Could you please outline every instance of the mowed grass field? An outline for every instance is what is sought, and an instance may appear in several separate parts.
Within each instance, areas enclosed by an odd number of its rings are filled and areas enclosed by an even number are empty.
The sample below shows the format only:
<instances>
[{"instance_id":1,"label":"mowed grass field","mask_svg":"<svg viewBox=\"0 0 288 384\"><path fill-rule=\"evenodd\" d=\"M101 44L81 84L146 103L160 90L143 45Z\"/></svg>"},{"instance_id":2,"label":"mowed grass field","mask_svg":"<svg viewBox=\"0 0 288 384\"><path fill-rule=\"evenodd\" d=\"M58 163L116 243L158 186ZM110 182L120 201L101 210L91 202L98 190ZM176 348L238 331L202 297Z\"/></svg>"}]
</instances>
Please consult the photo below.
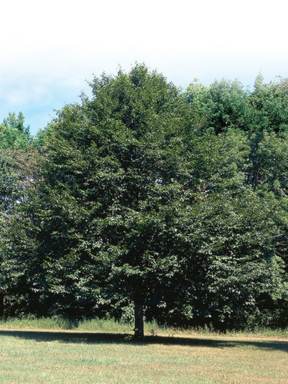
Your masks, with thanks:
<instances>
[{"instance_id":1,"label":"mowed grass field","mask_svg":"<svg viewBox=\"0 0 288 384\"><path fill-rule=\"evenodd\" d=\"M272 336L266 333L217 335L212 333L184 332L157 329L158 336L147 336L142 343L131 340L131 334L103 332L104 323L92 332L90 322L86 326L89 332L80 328L72 331L59 329L40 329L41 322L33 325L33 322L18 322L18 331L13 323L0 323L0 383L23 383L27 384L54 383L104 383L127 384L162 383L200 384L235 383L288 384L288 338L285 333L276 333ZM156 331L150 329L150 334ZM113 330L117 329L115 324Z\"/></svg>"}]
</instances>

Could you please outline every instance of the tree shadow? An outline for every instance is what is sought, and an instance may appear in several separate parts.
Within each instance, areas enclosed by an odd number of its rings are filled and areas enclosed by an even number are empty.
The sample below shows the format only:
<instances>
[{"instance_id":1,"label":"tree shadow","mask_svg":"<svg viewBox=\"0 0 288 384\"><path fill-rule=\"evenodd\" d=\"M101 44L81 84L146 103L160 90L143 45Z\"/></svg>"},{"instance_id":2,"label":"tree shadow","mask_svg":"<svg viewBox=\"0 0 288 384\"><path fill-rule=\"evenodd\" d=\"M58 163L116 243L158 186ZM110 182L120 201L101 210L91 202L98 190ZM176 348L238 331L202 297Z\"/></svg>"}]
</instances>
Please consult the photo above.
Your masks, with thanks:
<instances>
[{"instance_id":1,"label":"tree shadow","mask_svg":"<svg viewBox=\"0 0 288 384\"><path fill-rule=\"evenodd\" d=\"M0 330L0 336L9 336L29 340L34 340L38 342L56 341L66 343L78 343L97 344L110 343L117 344L124 343L137 346L141 345L156 344L172 345L198 347L221 348L232 348L236 347L243 348L248 348L252 347L258 349L288 352L288 341L272 340L247 340L217 339L185 337L163 336L146 336L140 340L135 340L131 334L103 333L61 331L23 330Z\"/></svg>"}]
</instances>

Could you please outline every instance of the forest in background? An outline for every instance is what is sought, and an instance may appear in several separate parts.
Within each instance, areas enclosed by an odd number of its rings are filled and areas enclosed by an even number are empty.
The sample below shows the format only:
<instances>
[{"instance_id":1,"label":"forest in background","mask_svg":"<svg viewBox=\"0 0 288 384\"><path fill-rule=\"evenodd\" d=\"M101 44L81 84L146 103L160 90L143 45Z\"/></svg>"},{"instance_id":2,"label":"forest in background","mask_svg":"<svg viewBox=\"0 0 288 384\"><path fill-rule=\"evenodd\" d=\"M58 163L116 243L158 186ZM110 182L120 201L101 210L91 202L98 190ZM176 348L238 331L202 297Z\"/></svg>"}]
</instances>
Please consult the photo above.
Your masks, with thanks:
<instances>
[{"instance_id":1,"label":"forest in background","mask_svg":"<svg viewBox=\"0 0 288 384\"><path fill-rule=\"evenodd\" d=\"M259 75L252 90L246 89L237 81L218 81L208 86L195 81L185 89L179 89L162 75L142 65L135 65L129 73L119 71L117 75L96 77L91 80L92 97L83 95L78 103L65 106L49 124L34 137L30 135L22 114L10 114L0 126L0 312L3 318L28 315L41 316L61 316L73 320L111 317L125 322L135 319L136 336L143 333L143 317L164 324L183 327L204 326L222 330L261 326L286 327L288 322L288 81L284 79L266 84Z\"/></svg>"}]
</instances>

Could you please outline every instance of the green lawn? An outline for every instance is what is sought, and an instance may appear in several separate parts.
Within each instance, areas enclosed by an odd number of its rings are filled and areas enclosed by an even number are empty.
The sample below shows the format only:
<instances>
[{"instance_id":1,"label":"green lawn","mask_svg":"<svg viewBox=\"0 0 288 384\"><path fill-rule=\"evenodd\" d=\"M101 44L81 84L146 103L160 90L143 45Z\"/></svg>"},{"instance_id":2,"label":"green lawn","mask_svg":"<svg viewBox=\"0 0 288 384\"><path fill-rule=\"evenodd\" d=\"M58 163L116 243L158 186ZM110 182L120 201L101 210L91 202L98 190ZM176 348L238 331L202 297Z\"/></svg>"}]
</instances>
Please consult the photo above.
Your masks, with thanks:
<instances>
[{"instance_id":1,"label":"green lawn","mask_svg":"<svg viewBox=\"0 0 288 384\"><path fill-rule=\"evenodd\" d=\"M88 333L78 331L28 330L18 330L6 329L2 326L0 333L0 383L23 383L27 384L54 383L95 383L132 384L153 383L210 384L225 383L230 384L271 383L288 384L288 338L281 336L269 337L265 336L257 337L239 335L229 336L194 334L168 336L163 335L155 337L149 336L141 343L133 342L129 335L100 333Z\"/></svg>"}]
</instances>

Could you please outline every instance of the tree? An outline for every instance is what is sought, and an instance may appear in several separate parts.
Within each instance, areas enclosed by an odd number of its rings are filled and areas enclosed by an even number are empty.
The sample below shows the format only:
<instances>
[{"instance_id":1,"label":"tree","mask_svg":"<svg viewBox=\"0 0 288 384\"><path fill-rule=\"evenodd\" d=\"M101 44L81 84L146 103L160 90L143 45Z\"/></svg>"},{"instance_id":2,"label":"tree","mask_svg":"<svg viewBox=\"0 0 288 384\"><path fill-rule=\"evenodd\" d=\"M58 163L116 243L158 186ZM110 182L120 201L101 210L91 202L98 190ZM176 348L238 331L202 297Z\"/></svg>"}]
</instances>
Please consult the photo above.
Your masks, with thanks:
<instances>
[{"instance_id":1,"label":"tree","mask_svg":"<svg viewBox=\"0 0 288 384\"><path fill-rule=\"evenodd\" d=\"M12 224L15 220L19 208L24 202L27 196L27 192L34 181L36 158L36 154L30 145L31 140L28 129L24 125L24 118L21 113L17 116L14 114L9 114L0 127L0 220L1 224L0 229L0 261L1 265L0 284L0 316L4 315L4 295L8 299L10 288L15 280L12 271L15 270L15 259L9 259L9 253L12 247L8 247L10 234L15 230Z\"/></svg>"},{"instance_id":2,"label":"tree","mask_svg":"<svg viewBox=\"0 0 288 384\"><path fill-rule=\"evenodd\" d=\"M178 231L185 237L191 252L182 264L183 271L181 275L187 297L186 303L191 305L194 321L200 320L199 324L210 324L219 329L238 328L248 325L251 316L255 316L265 309L269 309L270 304L283 297L285 290L284 264L282 259L277 256L275 238L277 231L273 215L277 202L272 200L270 204L248 188L241 191L214 193L201 200L191 208L191 212L182 221L183 229Z\"/></svg>"},{"instance_id":3,"label":"tree","mask_svg":"<svg viewBox=\"0 0 288 384\"><path fill-rule=\"evenodd\" d=\"M119 290L135 303L135 336L143 337L143 307L155 293L161 279L172 275L177 268L176 255L172 252L167 252L172 220L171 208L181 193L182 164L181 157L182 144L179 135L184 124L185 103L177 88L167 82L164 77L154 72L149 72L145 66L137 65L127 74L120 71L115 78L103 76L99 79L95 78L92 83L93 96L91 100L84 97L81 105L66 106L51 124L46 139L45 157L41 173L42 180L38 186L39 206L37 212L39 224L38 243L38 263L44 266L43 277L48 290L62 307L62 312L75 317L75 312L79 312L79 304L90 306L93 302L95 306L102 287L109 282L115 292Z\"/></svg>"},{"instance_id":4,"label":"tree","mask_svg":"<svg viewBox=\"0 0 288 384\"><path fill-rule=\"evenodd\" d=\"M277 133L286 132L288 127L287 123L288 121L288 109L287 105L288 97L288 83L287 79L281 79L278 81L272 82L265 84L259 75L256 81L254 91L249 96L249 104L251 105L253 112L253 131L256 132L268 131Z\"/></svg>"},{"instance_id":5,"label":"tree","mask_svg":"<svg viewBox=\"0 0 288 384\"><path fill-rule=\"evenodd\" d=\"M229 129L234 128L240 129L246 131L250 129L251 109L248 98L249 94L238 81L228 82L223 80L219 82L215 82L206 87L194 82L188 88L186 92L186 97L191 109L191 116L190 118L200 130L205 131L210 128L217 134L221 132L225 132Z\"/></svg>"},{"instance_id":6,"label":"tree","mask_svg":"<svg viewBox=\"0 0 288 384\"><path fill-rule=\"evenodd\" d=\"M4 119L2 124L0 124L0 149L24 149L28 147L31 141L31 137L29 131L29 127L26 127L24 123L25 121L24 116L21 112L17 115L14 113L10 113L7 118Z\"/></svg>"},{"instance_id":7,"label":"tree","mask_svg":"<svg viewBox=\"0 0 288 384\"><path fill-rule=\"evenodd\" d=\"M183 195L184 202L178 212L177 222L174 218L174 229L177 234L175 242L178 246L177 251L177 259L179 270L170 283L170 289L166 290L160 317L162 321L185 325L201 325L206 324L223 329L241 327L247 325L253 316L259 316L253 321L266 325L271 325L271 310L279 305L280 301L284 299L287 279L284 269L284 254L280 257L277 241L280 231L282 244L284 231L279 225L281 215L281 204L272 192L270 177L277 179L281 174L280 169L285 169L285 150L282 155L280 141L275 148L272 139L261 150L267 149L261 162L263 171L266 176L261 189L253 191L249 184L250 154L249 135L245 132L231 128L224 133L215 134L210 130L200 133L191 129L184 137L188 176L185 181L185 189ZM275 163L275 156L282 159L281 164ZM273 146L270 161L269 146ZM265 320L264 311L270 313ZM284 187L285 175L280 184ZM275 150L279 144L279 151Z\"/></svg>"}]
</instances>

